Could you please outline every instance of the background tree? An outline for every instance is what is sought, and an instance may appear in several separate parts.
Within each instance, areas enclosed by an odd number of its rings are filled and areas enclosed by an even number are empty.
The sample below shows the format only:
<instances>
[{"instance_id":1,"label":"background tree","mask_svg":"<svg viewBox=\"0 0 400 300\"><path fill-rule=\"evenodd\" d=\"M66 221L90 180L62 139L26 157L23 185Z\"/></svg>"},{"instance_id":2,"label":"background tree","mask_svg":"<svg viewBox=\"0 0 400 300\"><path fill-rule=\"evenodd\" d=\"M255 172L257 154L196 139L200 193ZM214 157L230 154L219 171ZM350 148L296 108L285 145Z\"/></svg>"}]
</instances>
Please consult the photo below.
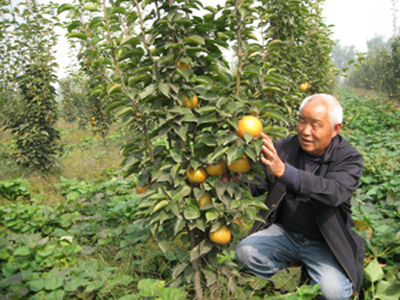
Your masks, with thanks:
<instances>
[{"instance_id":1,"label":"background tree","mask_svg":"<svg viewBox=\"0 0 400 300\"><path fill-rule=\"evenodd\" d=\"M62 95L61 100L61 117L68 122L76 122L79 124L79 128L86 129L89 124L91 107L88 100L85 96L86 92L87 93L85 80L79 76L70 76L59 80L61 95Z\"/></svg>"},{"instance_id":2,"label":"background tree","mask_svg":"<svg viewBox=\"0 0 400 300\"><path fill-rule=\"evenodd\" d=\"M396 67L397 47L397 37L392 38L390 41L384 42L382 41L382 37L375 37L367 42L369 50L362 64L360 64L358 68L353 68L349 71L346 83L348 86L370 90L376 90L385 93L391 99L399 99L397 93L398 68ZM389 52L386 45L390 45L391 49Z\"/></svg>"},{"instance_id":3,"label":"background tree","mask_svg":"<svg viewBox=\"0 0 400 300\"><path fill-rule=\"evenodd\" d=\"M320 5L323 1L262 1L263 5L267 10L263 14L263 18L268 20L267 26L263 26L265 38L271 50L266 52L265 61L275 68L277 73L284 78L282 83L277 82L276 86L280 88L283 92L276 92L274 100L281 106L287 108L290 119L290 129L293 130L295 126L297 116L295 115L301 99L308 94L319 92L328 92L334 86L334 75L332 71L332 63L330 58L333 42L330 38L331 33L328 27L323 21L321 15L322 10ZM275 48L276 42L272 41L280 41L280 46ZM301 83L304 83L304 89L299 88Z\"/></svg>"},{"instance_id":4,"label":"background tree","mask_svg":"<svg viewBox=\"0 0 400 300\"><path fill-rule=\"evenodd\" d=\"M348 62L355 59L357 50L356 50L354 45L347 46L342 46L340 41L338 38L336 41L335 39L335 44L332 49L331 56L332 54L332 60L334 64L335 68L339 69L340 73L344 69L348 67Z\"/></svg>"},{"instance_id":5,"label":"background tree","mask_svg":"<svg viewBox=\"0 0 400 300\"><path fill-rule=\"evenodd\" d=\"M6 119L6 112L12 110L11 108L15 98L17 96L16 92L15 83L13 76L15 72L15 56L11 54L17 49L13 43L13 36L12 32L17 23L15 19L16 15L19 11L17 8L12 8L10 0L2 0L0 3L0 38L2 42L0 45L0 68L1 72L0 81L0 126L5 125Z\"/></svg>"},{"instance_id":6,"label":"background tree","mask_svg":"<svg viewBox=\"0 0 400 300\"><path fill-rule=\"evenodd\" d=\"M13 31L8 33L13 35L8 41L8 51L7 55L12 57L14 66L8 76L15 84L17 95L6 114L6 129L10 129L16 141L15 160L18 164L32 169L47 170L54 164L54 157L61 148L57 143L60 134L53 127L57 119L57 108L55 100L55 89L52 85L56 80L54 69L56 65L52 50L57 38L54 29L57 18L54 14L55 8L54 4L46 5L39 5L34 0L18 3L23 12L19 13L19 9L13 10L20 15L15 18Z\"/></svg>"},{"instance_id":7,"label":"background tree","mask_svg":"<svg viewBox=\"0 0 400 300\"><path fill-rule=\"evenodd\" d=\"M376 52L378 51L382 51L385 48L389 55L391 55L392 49L391 44L391 40L389 39L388 38L385 42L385 37L381 35L375 35L374 37L367 41L367 44L368 52L373 56L377 54Z\"/></svg>"}]
</instances>

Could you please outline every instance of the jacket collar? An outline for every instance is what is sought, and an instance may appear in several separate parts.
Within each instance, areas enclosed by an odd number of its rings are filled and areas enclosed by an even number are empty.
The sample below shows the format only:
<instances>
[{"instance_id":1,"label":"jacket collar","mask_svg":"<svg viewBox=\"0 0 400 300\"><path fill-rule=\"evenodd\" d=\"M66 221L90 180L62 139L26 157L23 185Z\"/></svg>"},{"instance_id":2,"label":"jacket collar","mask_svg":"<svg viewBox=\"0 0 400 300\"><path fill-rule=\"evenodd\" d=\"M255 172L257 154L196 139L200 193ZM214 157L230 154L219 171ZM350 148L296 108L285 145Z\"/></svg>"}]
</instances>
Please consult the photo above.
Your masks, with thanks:
<instances>
[{"instance_id":1,"label":"jacket collar","mask_svg":"<svg viewBox=\"0 0 400 300\"><path fill-rule=\"evenodd\" d=\"M321 163L326 163L328 162L335 161L336 155L336 150L343 139L338 133L331 141L331 142L323 155L321 159ZM293 164L297 160L301 153L303 151L301 147L298 139L298 135L295 135L291 141L289 146L290 148L290 153L287 157L286 159L289 163Z\"/></svg>"}]
</instances>

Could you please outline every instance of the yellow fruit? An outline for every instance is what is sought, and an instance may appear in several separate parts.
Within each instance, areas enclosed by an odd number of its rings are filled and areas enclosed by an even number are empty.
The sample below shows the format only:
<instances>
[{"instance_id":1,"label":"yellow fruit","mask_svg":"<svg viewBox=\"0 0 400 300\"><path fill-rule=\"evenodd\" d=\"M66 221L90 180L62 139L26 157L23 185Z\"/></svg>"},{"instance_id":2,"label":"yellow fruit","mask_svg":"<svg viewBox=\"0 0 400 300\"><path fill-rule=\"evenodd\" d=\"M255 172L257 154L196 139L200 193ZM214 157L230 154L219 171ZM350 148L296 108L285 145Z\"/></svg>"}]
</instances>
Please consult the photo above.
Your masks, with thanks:
<instances>
[{"instance_id":1,"label":"yellow fruit","mask_svg":"<svg viewBox=\"0 0 400 300\"><path fill-rule=\"evenodd\" d=\"M183 101L182 106L190 109L194 109L198 104L198 99L197 95L194 95L191 99L186 93L182 93L183 97Z\"/></svg>"},{"instance_id":2,"label":"yellow fruit","mask_svg":"<svg viewBox=\"0 0 400 300\"><path fill-rule=\"evenodd\" d=\"M308 84L309 86L308 82L304 82L300 84L300 88L302 91L306 91L308 88Z\"/></svg>"},{"instance_id":3,"label":"yellow fruit","mask_svg":"<svg viewBox=\"0 0 400 300\"><path fill-rule=\"evenodd\" d=\"M193 184L199 184L203 182L207 179L207 175L206 170L202 167L200 167L196 169L196 170L192 168L187 169L187 173L186 171L187 177L189 182Z\"/></svg>"},{"instance_id":4,"label":"yellow fruit","mask_svg":"<svg viewBox=\"0 0 400 300\"><path fill-rule=\"evenodd\" d=\"M261 122L257 117L249 115L246 116L244 116L239 122L238 127L235 132L239 137L244 138L244 135L246 131L248 133L255 138L259 137L263 129L262 123Z\"/></svg>"},{"instance_id":5,"label":"yellow fruit","mask_svg":"<svg viewBox=\"0 0 400 300\"><path fill-rule=\"evenodd\" d=\"M149 184L151 183L147 184L141 187L138 186L140 185L136 185L136 188L139 194L143 194L146 190L151 184Z\"/></svg>"},{"instance_id":6,"label":"yellow fruit","mask_svg":"<svg viewBox=\"0 0 400 300\"><path fill-rule=\"evenodd\" d=\"M219 229L213 232L210 232L209 235L210 240L215 243L220 245L224 245L228 243L230 241L231 237L231 233L227 226L226 225L222 225Z\"/></svg>"},{"instance_id":7,"label":"yellow fruit","mask_svg":"<svg viewBox=\"0 0 400 300\"><path fill-rule=\"evenodd\" d=\"M246 155L244 153L244 155L235 161L227 164L229 170L233 172L241 173L245 173L249 171L251 169L251 165L250 161Z\"/></svg>"},{"instance_id":8,"label":"yellow fruit","mask_svg":"<svg viewBox=\"0 0 400 300\"><path fill-rule=\"evenodd\" d=\"M220 161L214 164L208 165L206 166L206 170L208 174L212 176L213 175L222 175L225 173L226 169L226 165L224 161L224 160L221 159Z\"/></svg>"},{"instance_id":9,"label":"yellow fruit","mask_svg":"<svg viewBox=\"0 0 400 300\"><path fill-rule=\"evenodd\" d=\"M192 67L183 62L182 62L179 60L177 64L178 68L181 69L191 69Z\"/></svg>"},{"instance_id":10,"label":"yellow fruit","mask_svg":"<svg viewBox=\"0 0 400 300\"><path fill-rule=\"evenodd\" d=\"M203 205L207 203L212 203L211 197L209 193L205 192L199 199L196 199L198 204L199 209L202 205Z\"/></svg>"}]
</instances>

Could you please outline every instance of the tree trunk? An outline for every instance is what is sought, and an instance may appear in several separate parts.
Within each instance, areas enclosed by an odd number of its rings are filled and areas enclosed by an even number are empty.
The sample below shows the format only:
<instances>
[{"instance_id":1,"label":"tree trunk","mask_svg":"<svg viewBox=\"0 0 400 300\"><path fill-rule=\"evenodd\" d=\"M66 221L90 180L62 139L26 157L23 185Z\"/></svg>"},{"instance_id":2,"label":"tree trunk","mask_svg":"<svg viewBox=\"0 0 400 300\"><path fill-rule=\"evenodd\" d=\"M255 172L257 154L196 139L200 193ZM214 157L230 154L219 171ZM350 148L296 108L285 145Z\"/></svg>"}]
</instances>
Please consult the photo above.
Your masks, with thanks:
<instances>
[{"instance_id":1,"label":"tree trunk","mask_svg":"<svg viewBox=\"0 0 400 300\"><path fill-rule=\"evenodd\" d=\"M201 282L201 277L199 264L199 260L197 257L196 259L192 261L192 266L194 271L193 275L194 279L194 284L196 296L196 300L203 300L203 292ZM191 245L192 250L197 244L194 230L190 230L189 233L191 244Z\"/></svg>"}]
</instances>

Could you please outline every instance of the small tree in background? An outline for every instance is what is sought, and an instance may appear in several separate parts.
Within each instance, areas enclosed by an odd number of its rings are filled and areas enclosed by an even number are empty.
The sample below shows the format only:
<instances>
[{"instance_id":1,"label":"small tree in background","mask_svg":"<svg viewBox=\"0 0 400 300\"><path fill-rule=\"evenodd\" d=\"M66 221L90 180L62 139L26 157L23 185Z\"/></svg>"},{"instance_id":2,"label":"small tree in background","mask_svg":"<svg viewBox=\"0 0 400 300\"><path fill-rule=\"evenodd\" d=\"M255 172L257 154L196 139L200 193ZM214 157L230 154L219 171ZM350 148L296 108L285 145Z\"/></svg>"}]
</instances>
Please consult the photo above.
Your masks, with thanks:
<instances>
[{"instance_id":1,"label":"small tree in background","mask_svg":"<svg viewBox=\"0 0 400 300\"><path fill-rule=\"evenodd\" d=\"M14 9L14 19L13 28L7 33L13 37L8 40L7 56L12 57L13 68L8 73L9 78L15 85L16 96L6 112L6 129L10 129L16 141L16 147L14 154L16 163L34 170L48 170L54 163L55 156L62 148L56 143L60 137L58 131L55 130L54 125L57 120L57 108L55 98L55 89L52 85L56 80L54 69L56 65L52 50L57 40L54 27L58 19L54 14L55 5L40 5L33 1L19 2L22 13L18 7Z\"/></svg>"},{"instance_id":2,"label":"small tree in background","mask_svg":"<svg viewBox=\"0 0 400 300\"><path fill-rule=\"evenodd\" d=\"M367 43L369 46L369 50L364 60L358 66L358 68L351 68L348 73L348 77L345 82L347 86L369 90L373 90L384 93L391 99L394 101L400 99L399 90L400 69L399 62L399 37L390 38L390 42L383 43L380 38L378 44L376 37ZM391 50L386 49L389 43L391 46Z\"/></svg>"},{"instance_id":3,"label":"small tree in background","mask_svg":"<svg viewBox=\"0 0 400 300\"><path fill-rule=\"evenodd\" d=\"M90 106L89 101L85 97L87 93L86 84L85 80L84 80L78 76L72 76L59 80L62 95L61 110L61 116L65 121L70 122L77 122L80 128L85 130L89 124L90 116Z\"/></svg>"}]
</instances>

